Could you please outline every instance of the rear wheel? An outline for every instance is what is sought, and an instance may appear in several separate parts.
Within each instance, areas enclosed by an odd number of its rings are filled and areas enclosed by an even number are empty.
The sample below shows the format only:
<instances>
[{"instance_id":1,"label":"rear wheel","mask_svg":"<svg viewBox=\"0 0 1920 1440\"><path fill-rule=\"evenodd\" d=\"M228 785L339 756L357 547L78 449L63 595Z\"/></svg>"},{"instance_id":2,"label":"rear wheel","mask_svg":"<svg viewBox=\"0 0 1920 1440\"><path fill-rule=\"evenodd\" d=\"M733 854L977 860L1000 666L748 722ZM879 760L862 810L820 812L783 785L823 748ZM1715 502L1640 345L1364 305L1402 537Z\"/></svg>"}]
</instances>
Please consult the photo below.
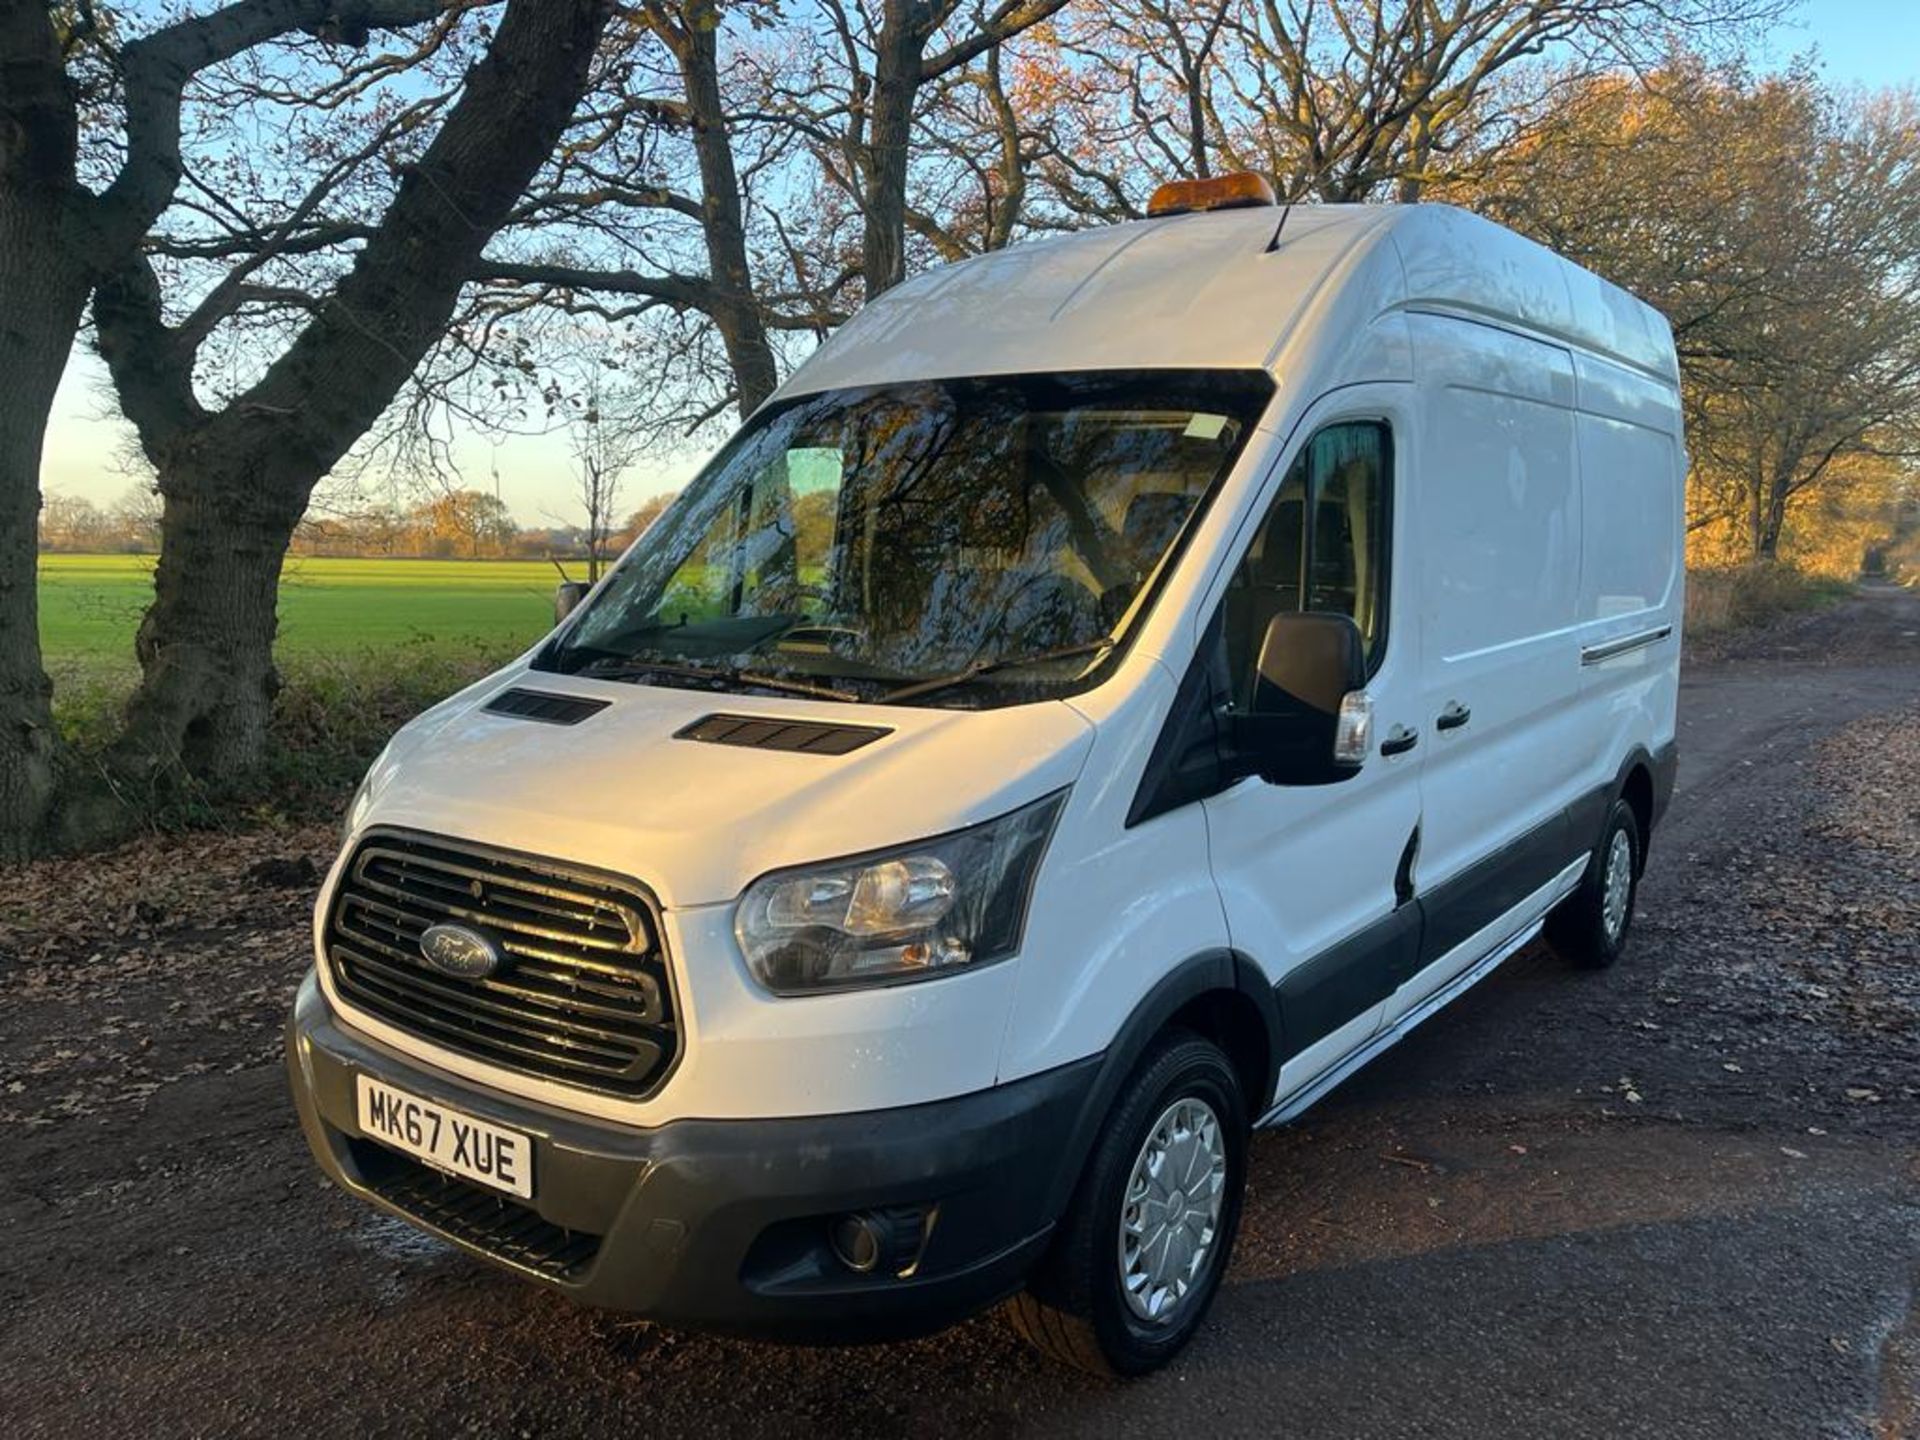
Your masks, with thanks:
<instances>
[{"instance_id":1,"label":"rear wheel","mask_svg":"<svg viewBox=\"0 0 1920 1440\"><path fill-rule=\"evenodd\" d=\"M1547 937L1557 952L1584 968L1603 968L1614 963L1622 953L1630 929L1642 860L1642 839L1637 817L1624 799L1613 803L1601 841L1591 857L1579 887L1547 918Z\"/></svg>"},{"instance_id":2,"label":"rear wheel","mask_svg":"<svg viewBox=\"0 0 1920 1440\"><path fill-rule=\"evenodd\" d=\"M1015 1329L1040 1351L1063 1363L1106 1376L1136 1376L1164 1365L1180 1351L1198 1328L1220 1284L1238 1228L1245 1178L1249 1120L1236 1073L1219 1046L1186 1032L1174 1032L1156 1042L1121 1093L1045 1260L1007 1312Z\"/></svg>"}]
</instances>

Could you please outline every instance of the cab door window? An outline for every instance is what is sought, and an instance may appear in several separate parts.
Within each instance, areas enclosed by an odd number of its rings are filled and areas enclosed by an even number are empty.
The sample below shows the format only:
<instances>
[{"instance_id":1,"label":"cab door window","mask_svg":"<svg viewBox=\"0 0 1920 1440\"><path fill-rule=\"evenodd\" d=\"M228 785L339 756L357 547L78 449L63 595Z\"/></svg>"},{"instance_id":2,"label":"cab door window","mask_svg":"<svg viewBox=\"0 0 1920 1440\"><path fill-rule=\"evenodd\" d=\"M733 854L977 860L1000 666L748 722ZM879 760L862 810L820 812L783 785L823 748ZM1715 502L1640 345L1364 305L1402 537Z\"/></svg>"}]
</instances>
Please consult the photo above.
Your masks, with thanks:
<instances>
[{"instance_id":1,"label":"cab door window","mask_svg":"<svg viewBox=\"0 0 1920 1440\"><path fill-rule=\"evenodd\" d=\"M1366 645L1370 674L1383 659L1387 632L1391 471L1390 434L1383 422L1337 423L1318 432L1294 460L1268 513L1229 584L1223 615L1223 637L1235 704L1248 705L1260 646L1273 617L1283 613L1309 611L1347 615L1355 621Z\"/></svg>"}]
</instances>

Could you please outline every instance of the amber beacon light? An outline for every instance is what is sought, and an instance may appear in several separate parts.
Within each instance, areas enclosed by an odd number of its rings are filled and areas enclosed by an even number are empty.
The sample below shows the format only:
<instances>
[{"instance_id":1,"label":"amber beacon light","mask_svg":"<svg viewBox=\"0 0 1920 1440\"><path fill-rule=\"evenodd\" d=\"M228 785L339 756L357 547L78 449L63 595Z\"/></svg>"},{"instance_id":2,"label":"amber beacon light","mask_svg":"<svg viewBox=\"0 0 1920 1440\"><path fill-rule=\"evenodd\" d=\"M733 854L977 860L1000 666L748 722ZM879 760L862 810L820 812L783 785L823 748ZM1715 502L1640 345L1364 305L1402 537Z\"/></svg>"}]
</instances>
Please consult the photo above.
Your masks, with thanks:
<instances>
[{"instance_id":1,"label":"amber beacon light","mask_svg":"<svg viewBox=\"0 0 1920 1440\"><path fill-rule=\"evenodd\" d=\"M1277 201L1273 186L1264 176L1255 172L1238 172L1206 179L1169 181L1161 185L1153 192L1146 209L1149 218L1215 210L1276 205Z\"/></svg>"}]
</instances>

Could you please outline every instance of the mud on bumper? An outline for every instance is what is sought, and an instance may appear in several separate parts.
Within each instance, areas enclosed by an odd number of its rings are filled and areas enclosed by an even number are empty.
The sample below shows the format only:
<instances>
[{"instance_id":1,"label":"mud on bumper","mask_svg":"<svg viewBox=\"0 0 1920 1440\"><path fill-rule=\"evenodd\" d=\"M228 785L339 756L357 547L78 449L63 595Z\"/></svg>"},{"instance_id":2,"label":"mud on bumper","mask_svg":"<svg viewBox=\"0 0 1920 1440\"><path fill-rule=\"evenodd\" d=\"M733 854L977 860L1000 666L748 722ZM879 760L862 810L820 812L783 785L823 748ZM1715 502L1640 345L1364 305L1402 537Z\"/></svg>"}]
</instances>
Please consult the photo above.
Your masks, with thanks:
<instances>
[{"instance_id":1,"label":"mud on bumper","mask_svg":"<svg viewBox=\"0 0 1920 1440\"><path fill-rule=\"evenodd\" d=\"M584 1303L630 1311L672 1325L823 1343L895 1338L939 1329L1012 1293L1045 1246L1055 1218L1062 1160L1094 1086L1099 1057L950 1101L857 1114L758 1121L682 1120L642 1129L591 1120L509 1097L421 1064L349 1028L335 1015L310 974L300 989L287 1028L287 1066L303 1129L321 1167L340 1187L473 1253ZM361 1073L533 1137L536 1189L532 1202L519 1202L438 1172L364 1137L356 1120L355 1075ZM858 1212L924 1217L912 1265L856 1273L837 1257L829 1236L835 1219Z\"/></svg>"}]
</instances>

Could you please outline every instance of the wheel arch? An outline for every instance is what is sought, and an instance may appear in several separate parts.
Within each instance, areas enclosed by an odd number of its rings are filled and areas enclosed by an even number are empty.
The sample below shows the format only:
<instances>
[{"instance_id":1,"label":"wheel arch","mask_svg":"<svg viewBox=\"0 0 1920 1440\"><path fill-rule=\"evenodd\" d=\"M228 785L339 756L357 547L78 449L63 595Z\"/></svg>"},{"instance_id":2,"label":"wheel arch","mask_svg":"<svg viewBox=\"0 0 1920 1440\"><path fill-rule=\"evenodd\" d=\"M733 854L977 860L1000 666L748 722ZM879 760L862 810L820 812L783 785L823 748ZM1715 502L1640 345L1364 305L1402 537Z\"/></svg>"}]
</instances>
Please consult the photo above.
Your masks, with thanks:
<instances>
[{"instance_id":1,"label":"wheel arch","mask_svg":"<svg viewBox=\"0 0 1920 1440\"><path fill-rule=\"evenodd\" d=\"M1615 801L1624 801L1634 814L1639 832L1637 852L1638 866L1644 868L1654 828L1664 807L1664 789L1670 788L1672 765L1670 756L1664 763L1644 746L1635 744L1625 756L1608 791L1602 814L1610 812Z\"/></svg>"},{"instance_id":2,"label":"wheel arch","mask_svg":"<svg viewBox=\"0 0 1920 1440\"><path fill-rule=\"evenodd\" d=\"M1065 1210L1119 1093L1155 1039L1170 1029L1187 1028L1214 1041L1228 1056L1246 1093L1249 1114L1256 1117L1266 1111L1276 1085L1283 1049L1278 999L1264 974L1247 956L1221 947L1192 955L1165 974L1132 1010L1106 1051L1065 1149L1049 1197L1049 1215L1056 1217Z\"/></svg>"}]
</instances>

